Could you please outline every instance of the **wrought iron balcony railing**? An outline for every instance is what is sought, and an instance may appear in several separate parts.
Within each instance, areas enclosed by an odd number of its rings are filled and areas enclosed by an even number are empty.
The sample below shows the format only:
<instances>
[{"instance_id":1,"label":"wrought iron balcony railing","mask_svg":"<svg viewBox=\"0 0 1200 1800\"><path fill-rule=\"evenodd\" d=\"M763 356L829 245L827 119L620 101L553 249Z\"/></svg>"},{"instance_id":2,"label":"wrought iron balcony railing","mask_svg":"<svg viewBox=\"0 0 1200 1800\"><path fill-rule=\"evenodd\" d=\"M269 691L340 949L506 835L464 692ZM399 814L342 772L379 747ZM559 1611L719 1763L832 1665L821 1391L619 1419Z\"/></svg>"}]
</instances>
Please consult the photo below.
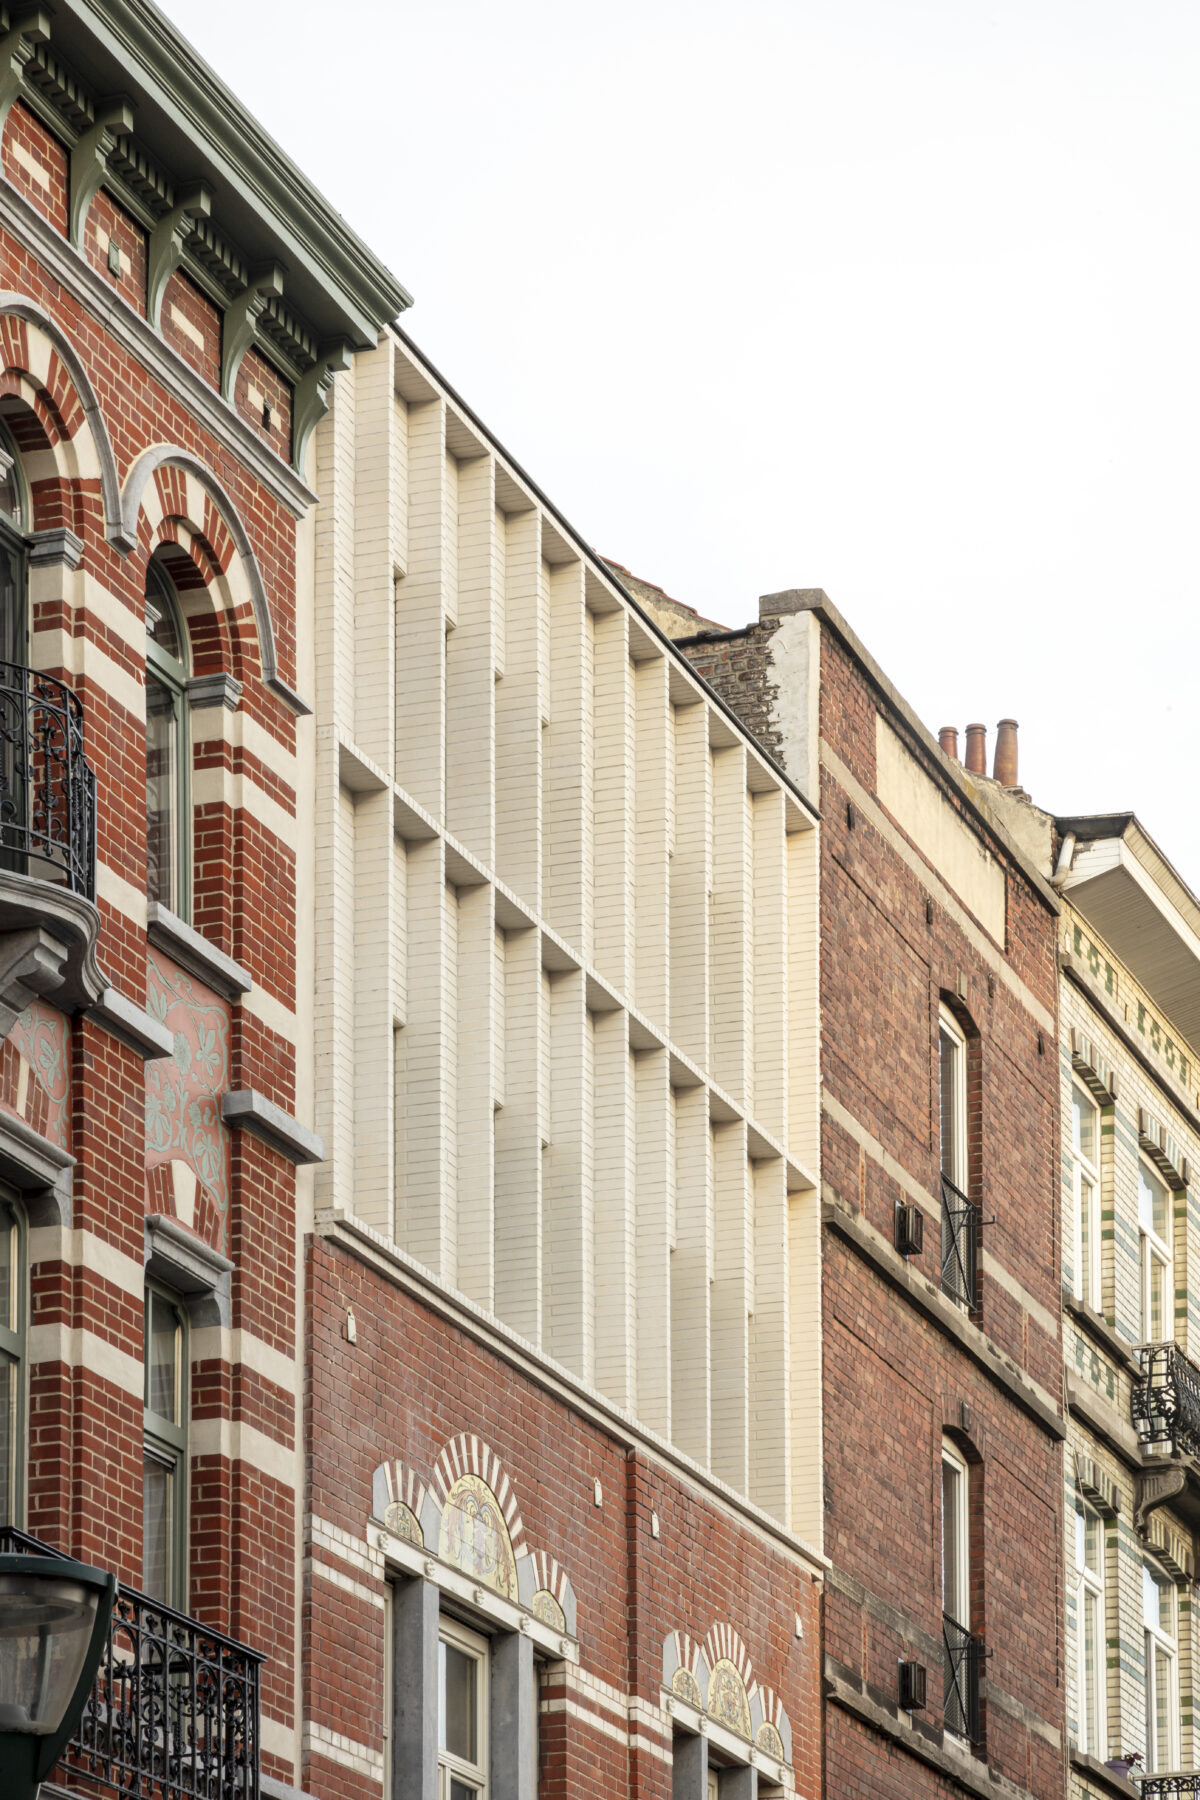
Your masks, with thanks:
<instances>
[{"instance_id":1,"label":"wrought iron balcony railing","mask_svg":"<svg viewBox=\"0 0 1200 1800\"><path fill-rule=\"evenodd\" d=\"M1142 1448L1154 1454L1165 1455L1185 1454L1200 1457L1200 1371L1174 1342L1139 1345L1137 1352L1143 1371L1142 1381L1134 1383L1131 1396L1131 1415Z\"/></svg>"},{"instance_id":2,"label":"wrought iron balcony railing","mask_svg":"<svg viewBox=\"0 0 1200 1800\"><path fill-rule=\"evenodd\" d=\"M260 1800L260 1667L265 1658L254 1650L120 1584L99 1671L80 1724L55 1772L68 1787L84 1777L115 1790L123 1800ZM51 1547L13 1528L0 1529L0 1551L54 1554Z\"/></svg>"},{"instance_id":3,"label":"wrought iron balcony railing","mask_svg":"<svg viewBox=\"0 0 1200 1800\"><path fill-rule=\"evenodd\" d=\"M973 1311L978 1305L978 1273L981 1208L961 1192L949 1176L942 1175L942 1217L941 1282L942 1290L961 1305Z\"/></svg>"},{"instance_id":4,"label":"wrought iron balcony railing","mask_svg":"<svg viewBox=\"0 0 1200 1800\"><path fill-rule=\"evenodd\" d=\"M21 665L0 661L0 867L40 874L89 899L94 899L96 856L95 825L95 776L84 755L83 711L80 701L63 682Z\"/></svg>"},{"instance_id":5,"label":"wrought iron balcony railing","mask_svg":"<svg viewBox=\"0 0 1200 1800\"><path fill-rule=\"evenodd\" d=\"M948 1614L943 1614L944 1667L944 1723L947 1731L974 1744L979 1743L980 1729L979 1697L981 1665L984 1657L984 1646L981 1640L963 1627Z\"/></svg>"},{"instance_id":6,"label":"wrought iron balcony railing","mask_svg":"<svg viewBox=\"0 0 1200 1800\"><path fill-rule=\"evenodd\" d=\"M1200 1795L1200 1772L1176 1771L1150 1774L1137 1777L1141 1796L1158 1796L1165 1800L1182 1800L1182 1797Z\"/></svg>"}]
</instances>

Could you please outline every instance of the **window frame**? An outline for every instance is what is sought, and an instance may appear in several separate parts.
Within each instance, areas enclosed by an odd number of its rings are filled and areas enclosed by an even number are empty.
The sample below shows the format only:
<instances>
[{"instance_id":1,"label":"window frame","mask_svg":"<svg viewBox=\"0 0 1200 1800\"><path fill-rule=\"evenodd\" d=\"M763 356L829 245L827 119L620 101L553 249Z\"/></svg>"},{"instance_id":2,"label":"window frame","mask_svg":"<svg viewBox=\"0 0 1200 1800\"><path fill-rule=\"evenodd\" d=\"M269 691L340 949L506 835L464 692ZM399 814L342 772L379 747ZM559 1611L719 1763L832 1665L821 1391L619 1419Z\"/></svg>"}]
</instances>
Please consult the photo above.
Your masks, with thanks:
<instances>
[{"instance_id":1,"label":"window frame","mask_svg":"<svg viewBox=\"0 0 1200 1800\"><path fill-rule=\"evenodd\" d=\"M939 1140L939 1169L964 1195L968 1194L969 1174L967 1044L965 1031L949 1007L943 1002L939 1006L938 1059ZM957 1122L952 1168L946 1168L944 1118L945 1085L943 1080L942 1039L947 1037L955 1047L955 1071L953 1085L953 1101Z\"/></svg>"},{"instance_id":2,"label":"window frame","mask_svg":"<svg viewBox=\"0 0 1200 1800\"><path fill-rule=\"evenodd\" d=\"M1143 1558L1143 1614L1144 1678L1146 1728L1146 1774L1179 1768L1181 1754L1179 1623L1178 1591L1171 1577L1148 1558ZM1158 1692L1157 1660L1154 1651L1162 1651L1168 1659L1170 1688L1167 1700L1168 1740L1165 1757L1160 1763L1156 1750L1156 1719ZM1164 1633L1158 1623L1151 1624L1146 1618L1145 1595L1147 1577L1158 1587L1165 1587L1171 1597L1172 1633Z\"/></svg>"},{"instance_id":3,"label":"window frame","mask_svg":"<svg viewBox=\"0 0 1200 1800\"><path fill-rule=\"evenodd\" d=\"M1175 1193L1159 1169L1143 1152L1138 1159L1139 1186L1138 1201L1140 1328L1142 1343L1173 1343L1175 1338L1174 1249ZM1170 1238L1161 1238L1153 1227L1153 1207L1150 1208L1150 1227L1146 1225L1142 1202L1142 1172L1148 1173L1151 1179L1165 1194ZM1162 1336L1154 1337L1151 1333L1151 1272L1156 1263L1164 1269Z\"/></svg>"},{"instance_id":4,"label":"window frame","mask_svg":"<svg viewBox=\"0 0 1200 1800\"><path fill-rule=\"evenodd\" d=\"M1085 1753L1101 1759L1106 1743L1107 1708L1106 1703L1107 1601L1105 1560L1107 1551L1105 1520L1096 1508L1077 1497L1074 1510L1076 1523L1075 1551L1076 1642L1076 1732L1078 1747ZM1087 1601L1093 1600L1099 1635L1094 1647L1095 1689L1094 1718L1087 1697ZM1093 1570L1087 1566L1087 1527L1090 1518L1097 1526L1099 1569Z\"/></svg>"},{"instance_id":5,"label":"window frame","mask_svg":"<svg viewBox=\"0 0 1200 1800\"><path fill-rule=\"evenodd\" d=\"M145 1284L143 1354L143 1464L152 1459L171 1467L173 1475L173 1506L170 1524L169 1593L150 1596L177 1611L186 1611L188 1580L190 1460L189 1456L190 1380L189 1319L180 1296L159 1282L149 1281ZM171 1421L150 1409L149 1398L151 1366L150 1349L150 1316L154 1299L170 1307L176 1317L176 1386L179 1421ZM143 1588L146 1592L145 1547L146 1519L143 1508Z\"/></svg>"},{"instance_id":6,"label":"window frame","mask_svg":"<svg viewBox=\"0 0 1200 1800\"><path fill-rule=\"evenodd\" d=\"M27 1393L29 1304L28 1231L23 1209L12 1196L0 1190L0 1230L4 1229L3 1216L7 1211L11 1220L10 1230L13 1249L10 1279L10 1307L16 1323L10 1327L0 1326L0 1355L15 1371L9 1405L9 1421L11 1452L7 1492L0 1491L0 1523L19 1527L25 1521L26 1499L28 1409Z\"/></svg>"},{"instance_id":7,"label":"window frame","mask_svg":"<svg viewBox=\"0 0 1200 1800\"><path fill-rule=\"evenodd\" d=\"M487 1800L490 1783L490 1749L488 1736L490 1691L491 1639L443 1611L438 1620L438 1731L437 1736L438 1800L450 1800L452 1780L458 1780L472 1789L478 1800ZM442 1743L444 1719L443 1698L443 1646L451 1647L474 1660L477 1668L475 1701L477 1761L473 1764L445 1748Z\"/></svg>"},{"instance_id":8,"label":"window frame","mask_svg":"<svg viewBox=\"0 0 1200 1800\"><path fill-rule=\"evenodd\" d=\"M1075 1298L1099 1313L1102 1309L1101 1219L1101 1180L1099 1158L1101 1109L1095 1098L1083 1084L1076 1080L1072 1084L1071 1142L1074 1248L1073 1282ZM1076 1100L1082 1100L1093 1116L1096 1156L1091 1160L1084 1154L1076 1129ZM1085 1251L1084 1182L1090 1185L1090 1227Z\"/></svg>"},{"instance_id":9,"label":"window frame","mask_svg":"<svg viewBox=\"0 0 1200 1800\"><path fill-rule=\"evenodd\" d=\"M971 1631L969 1468L965 1458L948 1439L943 1439L941 1450L942 1484L942 1532L941 1561L942 1611L964 1630ZM956 1492L954 1512L955 1529L960 1550L958 1591L953 1597L961 1606L961 1617L959 1610L950 1606L946 1582L946 1469L951 1469L955 1477Z\"/></svg>"},{"instance_id":10,"label":"window frame","mask_svg":"<svg viewBox=\"0 0 1200 1800\"><path fill-rule=\"evenodd\" d=\"M149 692L151 682L166 695L175 743L175 765L170 785L174 811L171 859L172 893L167 909L185 922L190 922L192 905L193 826L191 814L191 732L189 694L189 641L186 622L173 580L160 558L153 556L147 562L145 601L156 600L170 613L182 654L178 659L154 641L147 628L146 637L147 738L149 733ZM149 818L149 788L147 784L147 822Z\"/></svg>"}]
</instances>

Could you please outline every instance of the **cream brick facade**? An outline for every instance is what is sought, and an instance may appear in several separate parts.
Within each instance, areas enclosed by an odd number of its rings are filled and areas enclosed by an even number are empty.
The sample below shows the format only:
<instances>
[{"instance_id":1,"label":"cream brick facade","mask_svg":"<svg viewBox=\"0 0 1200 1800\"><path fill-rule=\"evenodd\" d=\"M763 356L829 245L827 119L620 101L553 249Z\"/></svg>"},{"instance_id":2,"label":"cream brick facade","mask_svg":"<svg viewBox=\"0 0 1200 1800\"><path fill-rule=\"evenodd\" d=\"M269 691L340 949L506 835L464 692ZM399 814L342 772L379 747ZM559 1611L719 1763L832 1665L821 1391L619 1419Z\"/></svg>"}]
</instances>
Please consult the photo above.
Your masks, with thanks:
<instances>
[{"instance_id":1,"label":"cream brick facade","mask_svg":"<svg viewBox=\"0 0 1200 1800\"><path fill-rule=\"evenodd\" d=\"M1114 1791L1081 1753L1081 1631L1073 1526L1078 1508L1087 1505L1103 1520L1104 1710L1089 1748L1099 1762L1133 1750L1148 1756L1143 1611L1143 1567L1167 1574L1175 1587L1178 1641L1178 1767L1200 1769L1194 1699L1200 1652L1195 1603L1195 1531L1200 1519L1200 1472L1193 1457L1150 1455L1140 1446L1130 1403L1142 1380L1138 1349L1143 1333L1140 1275L1138 1165L1143 1160L1166 1182L1172 1219L1173 1315L1163 1327L1200 1375L1200 1210L1186 1184L1200 1165L1200 1076L1191 1045L1161 1001L1169 964L1159 955L1160 981L1139 983L1121 953L1147 967L1146 923L1118 910L1088 875L1102 851L1098 839L1137 844L1139 867L1153 865L1135 821L1101 821L1085 847L1085 821L1063 821L1063 830L1080 827L1073 865L1069 840L1060 878L1064 904L1060 927L1060 1056L1062 1083L1064 1348L1070 1429L1065 1470L1068 1720L1073 1745L1071 1791L1076 1800ZM1100 1105L1101 1308L1081 1304L1076 1246L1071 1091L1078 1085ZM1200 997L1200 963L1193 963L1196 945L1176 911L1169 883L1148 881L1146 908L1158 908L1164 944L1178 923L1171 975L1193 968L1194 995ZM1098 918L1115 931L1102 936Z\"/></svg>"},{"instance_id":2,"label":"cream brick facade","mask_svg":"<svg viewBox=\"0 0 1200 1800\"><path fill-rule=\"evenodd\" d=\"M410 345L392 333L339 380L317 442L316 622L316 1096L329 1160L317 1176L317 1215L354 1215L581 1384L812 1544L820 1544L817 832L813 811Z\"/></svg>"}]
</instances>

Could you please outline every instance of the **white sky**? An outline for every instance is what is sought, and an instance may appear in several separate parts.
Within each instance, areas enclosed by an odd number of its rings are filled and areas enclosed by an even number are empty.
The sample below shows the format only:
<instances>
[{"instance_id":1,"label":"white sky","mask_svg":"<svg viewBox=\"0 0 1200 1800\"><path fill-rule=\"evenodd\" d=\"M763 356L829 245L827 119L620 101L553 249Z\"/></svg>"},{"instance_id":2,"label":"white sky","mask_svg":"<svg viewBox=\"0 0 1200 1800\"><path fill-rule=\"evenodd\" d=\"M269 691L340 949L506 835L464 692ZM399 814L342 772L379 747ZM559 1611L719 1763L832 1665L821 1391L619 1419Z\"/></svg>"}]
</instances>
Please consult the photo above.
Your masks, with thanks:
<instances>
[{"instance_id":1,"label":"white sky","mask_svg":"<svg viewBox=\"0 0 1200 1800\"><path fill-rule=\"evenodd\" d=\"M602 552L726 624L754 617L760 592L821 585L931 728L974 720L1020 719L1022 781L1040 803L1059 812L1135 808L1184 876L1200 888L1200 842L1188 682L1200 666L1196 516L1200 366L1197 331L1200 8L1189 0L745 0L738 11L703 0L611 0L588 8L531 0L329 5L167 0L168 14L416 297L404 326L578 529Z\"/></svg>"}]
</instances>

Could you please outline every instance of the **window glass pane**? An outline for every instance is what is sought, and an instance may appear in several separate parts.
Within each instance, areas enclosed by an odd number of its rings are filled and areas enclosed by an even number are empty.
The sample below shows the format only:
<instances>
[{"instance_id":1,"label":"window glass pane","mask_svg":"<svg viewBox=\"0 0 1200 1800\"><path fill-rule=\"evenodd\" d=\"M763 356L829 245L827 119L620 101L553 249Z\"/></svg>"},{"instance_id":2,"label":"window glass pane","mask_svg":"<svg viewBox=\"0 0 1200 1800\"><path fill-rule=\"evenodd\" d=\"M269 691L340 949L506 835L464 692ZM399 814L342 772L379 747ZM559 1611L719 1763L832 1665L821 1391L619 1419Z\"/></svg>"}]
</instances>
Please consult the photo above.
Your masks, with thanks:
<instances>
[{"instance_id":1,"label":"window glass pane","mask_svg":"<svg viewBox=\"0 0 1200 1800\"><path fill-rule=\"evenodd\" d=\"M460 1650L456 1646L442 1642L440 1647L440 1747L468 1762L475 1762L478 1753L477 1734L477 1696L478 1664L476 1659Z\"/></svg>"},{"instance_id":2,"label":"window glass pane","mask_svg":"<svg viewBox=\"0 0 1200 1800\"><path fill-rule=\"evenodd\" d=\"M1092 1182L1080 1171L1080 1246L1081 1264L1079 1290L1081 1297L1090 1304L1095 1302L1093 1273L1094 1269L1096 1246L1095 1190Z\"/></svg>"},{"instance_id":3,"label":"window glass pane","mask_svg":"<svg viewBox=\"0 0 1200 1800\"><path fill-rule=\"evenodd\" d=\"M177 805L178 764L178 728L175 698L164 684L147 675L146 779L147 791L147 897L173 910L177 906L176 883L178 832Z\"/></svg>"},{"instance_id":4,"label":"window glass pane","mask_svg":"<svg viewBox=\"0 0 1200 1800\"><path fill-rule=\"evenodd\" d=\"M1076 1087L1073 1091L1073 1134L1075 1147L1090 1161L1094 1163L1096 1159L1096 1109L1093 1103Z\"/></svg>"},{"instance_id":5,"label":"window glass pane","mask_svg":"<svg viewBox=\"0 0 1200 1800\"><path fill-rule=\"evenodd\" d=\"M1172 1760L1171 1749L1172 1724L1170 1715L1173 1684L1171 1658L1161 1647L1155 1647L1154 1689L1154 1767L1161 1769L1169 1767Z\"/></svg>"},{"instance_id":6,"label":"window glass pane","mask_svg":"<svg viewBox=\"0 0 1200 1800\"><path fill-rule=\"evenodd\" d=\"M1170 1209L1168 1188L1144 1162L1139 1161L1139 1222L1144 1230L1151 1231L1164 1241L1169 1241Z\"/></svg>"},{"instance_id":7,"label":"window glass pane","mask_svg":"<svg viewBox=\"0 0 1200 1800\"><path fill-rule=\"evenodd\" d=\"M6 434L0 434L0 510L19 528L23 526L21 494L21 485L14 453Z\"/></svg>"},{"instance_id":8,"label":"window glass pane","mask_svg":"<svg viewBox=\"0 0 1200 1800\"><path fill-rule=\"evenodd\" d=\"M1144 1624L1169 1636L1174 1636L1174 1590L1169 1578L1142 1564Z\"/></svg>"},{"instance_id":9,"label":"window glass pane","mask_svg":"<svg viewBox=\"0 0 1200 1800\"><path fill-rule=\"evenodd\" d=\"M1166 1269L1161 1260L1151 1251L1149 1255L1149 1301L1147 1325L1149 1339L1156 1342L1163 1341L1166 1316Z\"/></svg>"},{"instance_id":10,"label":"window glass pane","mask_svg":"<svg viewBox=\"0 0 1200 1800\"><path fill-rule=\"evenodd\" d=\"M18 1258L18 1250L16 1224L9 1209L0 1203L0 1327L16 1331L18 1318L16 1289Z\"/></svg>"},{"instance_id":11,"label":"window glass pane","mask_svg":"<svg viewBox=\"0 0 1200 1800\"><path fill-rule=\"evenodd\" d=\"M173 1463L147 1450L144 1459L143 1532L143 1590L151 1596L168 1603L173 1599L172 1560L175 1495L175 1468Z\"/></svg>"},{"instance_id":12,"label":"window glass pane","mask_svg":"<svg viewBox=\"0 0 1200 1800\"><path fill-rule=\"evenodd\" d=\"M961 1472L949 1462L942 1461L943 1610L959 1623L966 1625L959 1612L964 1610L963 1601L965 1584L964 1545L960 1542Z\"/></svg>"},{"instance_id":13,"label":"window glass pane","mask_svg":"<svg viewBox=\"0 0 1200 1800\"><path fill-rule=\"evenodd\" d=\"M1099 1713L1099 1693L1101 1658L1101 1632L1099 1595L1086 1589L1083 1598L1083 1749L1095 1751Z\"/></svg>"},{"instance_id":14,"label":"window glass pane","mask_svg":"<svg viewBox=\"0 0 1200 1800\"><path fill-rule=\"evenodd\" d=\"M174 1307L160 1295L151 1292L147 1300L148 1320L146 1351L146 1406L151 1412L173 1424L180 1424L180 1323Z\"/></svg>"},{"instance_id":15,"label":"window glass pane","mask_svg":"<svg viewBox=\"0 0 1200 1800\"><path fill-rule=\"evenodd\" d=\"M0 1524L15 1523L15 1494L16 1408L18 1368L9 1358L0 1355Z\"/></svg>"},{"instance_id":16,"label":"window glass pane","mask_svg":"<svg viewBox=\"0 0 1200 1800\"><path fill-rule=\"evenodd\" d=\"M159 648L178 661L182 661L182 648L176 623L175 611L166 578L155 562L148 564L145 606L147 637Z\"/></svg>"},{"instance_id":17,"label":"window glass pane","mask_svg":"<svg viewBox=\"0 0 1200 1800\"><path fill-rule=\"evenodd\" d=\"M474 1800L481 1791L478 1787L464 1782L460 1779L452 1776L450 1780L450 1800Z\"/></svg>"},{"instance_id":18,"label":"window glass pane","mask_svg":"<svg viewBox=\"0 0 1200 1800\"><path fill-rule=\"evenodd\" d=\"M943 1028L940 1035L940 1106L941 1172L958 1184L961 1166L961 1121L959 1117L959 1060L962 1046Z\"/></svg>"},{"instance_id":19,"label":"window glass pane","mask_svg":"<svg viewBox=\"0 0 1200 1800\"><path fill-rule=\"evenodd\" d=\"M1086 1508L1083 1515L1084 1527L1084 1566L1094 1574L1100 1575L1102 1567L1103 1538L1099 1516Z\"/></svg>"}]
</instances>

